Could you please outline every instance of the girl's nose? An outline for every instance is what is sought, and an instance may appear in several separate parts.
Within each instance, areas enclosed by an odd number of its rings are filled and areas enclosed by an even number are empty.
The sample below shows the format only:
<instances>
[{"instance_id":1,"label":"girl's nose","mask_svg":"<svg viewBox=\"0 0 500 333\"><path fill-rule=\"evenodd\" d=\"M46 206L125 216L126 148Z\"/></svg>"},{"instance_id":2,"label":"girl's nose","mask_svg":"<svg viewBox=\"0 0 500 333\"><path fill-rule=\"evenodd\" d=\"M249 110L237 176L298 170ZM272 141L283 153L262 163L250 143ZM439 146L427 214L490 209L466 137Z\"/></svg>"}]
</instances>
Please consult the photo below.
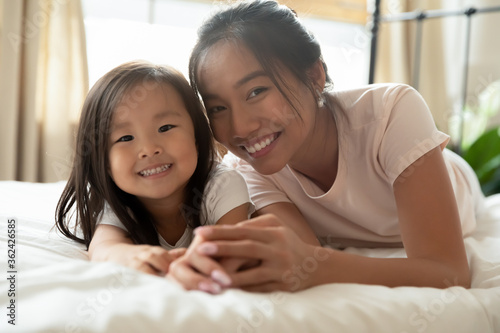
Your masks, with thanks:
<instances>
[{"instance_id":1,"label":"girl's nose","mask_svg":"<svg viewBox=\"0 0 500 333\"><path fill-rule=\"evenodd\" d=\"M145 142L144 142L142 146L139 154L141 158L145 158L150 157L161 154L163 150L161 146L155 142L150 140L151 141Z\"/></svg>"}]
</instances>

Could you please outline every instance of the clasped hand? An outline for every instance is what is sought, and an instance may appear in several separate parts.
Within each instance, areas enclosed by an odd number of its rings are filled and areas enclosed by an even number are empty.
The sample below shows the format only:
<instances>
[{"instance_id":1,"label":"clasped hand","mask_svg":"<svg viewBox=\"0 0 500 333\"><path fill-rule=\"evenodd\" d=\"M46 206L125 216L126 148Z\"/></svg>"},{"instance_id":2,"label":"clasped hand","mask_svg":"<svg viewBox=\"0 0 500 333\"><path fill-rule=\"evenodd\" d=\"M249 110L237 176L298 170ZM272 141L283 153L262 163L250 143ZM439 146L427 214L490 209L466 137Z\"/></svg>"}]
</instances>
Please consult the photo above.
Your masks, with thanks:
<instances>
[{"instance_id":1,"label":"clasped hand","mask_svg":"<svg viewBox=\"0 0 500 333\"><path fill-rule=\"evenodd\" d=\"M307 258L314 258L318 247L305 243L289 228L285 227L274 215L262 215L262 216L230 226L206 226L195 229L195 238L183 256L179 257L170 264L168 277L182 285L185 289L192 290L197 289L212 293L218 293L225 288L239 288L249 291L267 292L279 290L294 291L304 289L315 284L314 279L314 272L304 272L300 270Z\"/></svg>"}]
</instances>

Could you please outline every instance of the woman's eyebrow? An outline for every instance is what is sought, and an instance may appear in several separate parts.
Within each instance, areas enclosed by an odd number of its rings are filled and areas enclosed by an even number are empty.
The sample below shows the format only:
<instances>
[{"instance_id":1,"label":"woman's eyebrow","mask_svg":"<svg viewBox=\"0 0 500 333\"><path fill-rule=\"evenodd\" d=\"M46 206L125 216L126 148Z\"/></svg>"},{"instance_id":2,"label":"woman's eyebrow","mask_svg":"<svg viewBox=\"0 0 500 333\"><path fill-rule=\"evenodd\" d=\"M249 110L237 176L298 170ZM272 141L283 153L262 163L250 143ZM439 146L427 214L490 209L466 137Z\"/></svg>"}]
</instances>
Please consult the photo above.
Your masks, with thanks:
<instances>
[{"instance_id":1,"label":"woman's eyebrow","mask_svg":"<svg viewBox=\"0 0 500 333\"><path fill-rule=\"evenodd\" d=\"M258 77L264 76L268 76L267 75L263 70L259 70L252 72L245 76L234 84L234 86L233 86L235 89L240 87L246 83Z\"/></svg>"},{"instance_id":2,"label":"woman's eyebrow","mask_svg":"<svg viewBox=\"0 0 500 333\"><path fill-rule=\"evenodd\" d=\"M237 89L246 83L258 77L266 76L267 78L267 73L262 70L258 70L248 74L241 79L236 82L233 86L234 89ZM202 91L204 90L200 90L200 94L203 96L203 100L217 99L218 95L215 93L206 93Z\"/></svg>"}]
</instances>

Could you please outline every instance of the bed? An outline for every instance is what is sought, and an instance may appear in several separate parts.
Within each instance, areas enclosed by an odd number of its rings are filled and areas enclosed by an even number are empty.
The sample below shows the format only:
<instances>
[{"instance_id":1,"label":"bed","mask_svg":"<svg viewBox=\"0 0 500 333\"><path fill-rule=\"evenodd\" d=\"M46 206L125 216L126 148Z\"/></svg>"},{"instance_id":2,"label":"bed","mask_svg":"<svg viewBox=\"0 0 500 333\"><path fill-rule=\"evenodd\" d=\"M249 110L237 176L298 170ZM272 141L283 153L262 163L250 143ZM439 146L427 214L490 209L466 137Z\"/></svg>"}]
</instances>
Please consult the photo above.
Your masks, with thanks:
<instances>
[{"instance_id":1,"label":"bed","mask_svg":"<svg viewBox=\"0 0 500 333\"><path fill-rule=\"evenodd\" d=\"M167 279L141 273L114 263L91 263L84 247L61 236L54 228L55 205L66 183L32 183L0 180L0 264L2 275L0 279L0 332L219 332L223 333L278 332L352 332L391 333L500 332L500 194L487 197L485 213L479 218L477 229L464 239L472 274L472 288L468 289L452 286L453 281L447 281L451 287L444 289L406 287L392 288L353 284L327 284L296 293L277 292L268 294L252 293L230 289L216 296L197 291L186 291ZM344 251L372 257L405 257L404 249L376 249L348 248ZM377 24L371 49L375 50ZM374 67L370 67L370 77L372 81Z\"/></svg>"},{"instance_id":2,"label":"bed","mask_svg":"<svg viewBox=\"0 0 500 333\"><path fill-rule=\"evenodd\" d=\"M399 333L422 332L500 332L500 195L489 196L486 201L486 210L479 220L477 230L465 239L472 275L472 289L453 286L445 289L406 287L393 288L352 284L327 284L296 293L277 292L268 294L249 293L238 290L227 290L218 296L196 291L186 291L176 284L164 278L144 274L113 263L93 263L88 261L87 253L82 246L64 238L53 228L55 207L65 182L37 183L0 181L0 237L2 277L0 281L1 299L0 332L225 332L395 332ZM345 251L376 257L404 257L403 249L359 249L349 248Z\"/></svg>"}]
</instances>

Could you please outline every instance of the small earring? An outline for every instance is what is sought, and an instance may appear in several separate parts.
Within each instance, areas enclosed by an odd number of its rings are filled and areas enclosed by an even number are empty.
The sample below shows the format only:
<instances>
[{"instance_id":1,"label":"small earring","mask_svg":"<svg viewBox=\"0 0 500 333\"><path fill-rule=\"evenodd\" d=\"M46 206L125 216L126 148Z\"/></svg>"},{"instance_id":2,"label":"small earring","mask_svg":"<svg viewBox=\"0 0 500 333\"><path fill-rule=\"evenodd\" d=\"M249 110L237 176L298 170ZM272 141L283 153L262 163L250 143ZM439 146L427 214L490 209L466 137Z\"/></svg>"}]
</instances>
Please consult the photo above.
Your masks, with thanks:
<instances>
[{"instance_id":1,"label":"small earring","mask_svg":"<svg viewBox=\"0 0 500 333\"><path fill-rule=\"evenodd\" d=\"M316 89L316 92L318 96L317 102L318 108L320 108L324 107L325 103L325 99L323 95L322 95L318 89Z\"/></svg>"}]
</instances>

